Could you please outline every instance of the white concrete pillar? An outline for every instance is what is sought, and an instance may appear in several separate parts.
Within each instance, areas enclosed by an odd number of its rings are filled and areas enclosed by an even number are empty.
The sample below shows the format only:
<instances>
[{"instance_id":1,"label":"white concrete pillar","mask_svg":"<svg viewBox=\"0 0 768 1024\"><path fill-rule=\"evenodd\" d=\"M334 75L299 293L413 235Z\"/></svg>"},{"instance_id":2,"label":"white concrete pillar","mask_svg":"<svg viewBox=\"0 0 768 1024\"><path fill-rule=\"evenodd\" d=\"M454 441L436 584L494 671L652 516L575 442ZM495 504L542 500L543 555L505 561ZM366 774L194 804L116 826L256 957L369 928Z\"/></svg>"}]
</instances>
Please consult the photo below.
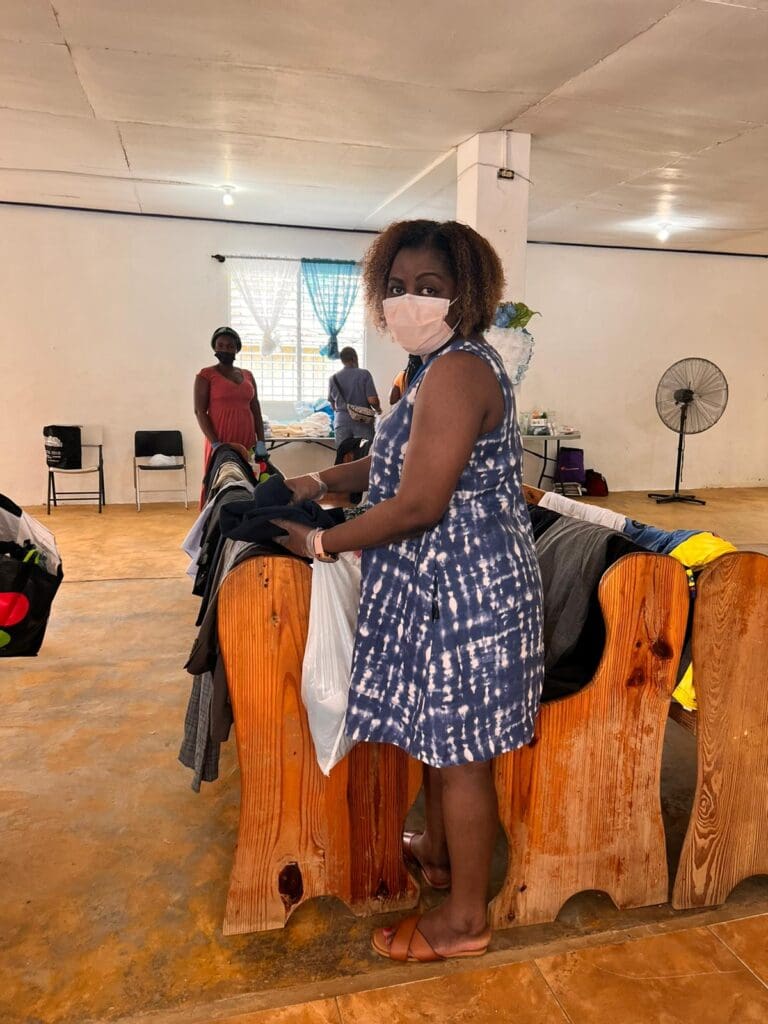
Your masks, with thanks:
<instances>
[{"instance_id":1,"label":"white concrete pillar","mask_svg":"<svg viewBox=\"0 0 768 1024\"><path fill-rule=\"evenodd\" d=\"M477 134L457 148L457 220L474 228L494 245L502 261L507 281L504 300L524 300L525 296L530 160L530 135L508 131L498 131ZM510 169L516 173L513 179L498 178L499 168Z\"/></svg>"}]
</instances>

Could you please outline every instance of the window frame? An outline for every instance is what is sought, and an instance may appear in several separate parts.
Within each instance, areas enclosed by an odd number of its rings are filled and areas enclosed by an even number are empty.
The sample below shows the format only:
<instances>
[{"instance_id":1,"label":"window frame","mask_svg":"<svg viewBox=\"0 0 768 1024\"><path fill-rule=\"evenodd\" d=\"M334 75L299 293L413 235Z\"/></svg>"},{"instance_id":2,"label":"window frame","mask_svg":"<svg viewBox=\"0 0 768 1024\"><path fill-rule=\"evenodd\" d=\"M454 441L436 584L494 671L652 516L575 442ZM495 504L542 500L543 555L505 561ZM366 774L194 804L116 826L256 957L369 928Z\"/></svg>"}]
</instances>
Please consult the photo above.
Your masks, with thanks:
<instances>
[{"instance_id":1,"label":"window frame","mask_svg":"<svg viewBox=\"0 0 768 1024\"><path fill-rule=\"evenodd\" d=\"M261 333L234 282L232 275L228 275L228 291L229 323L240 335L244 347L238 358L239 365L253 374L261 402L274 405L308 405L327 400L329 378L341 368L341 362L322 357L322 364L316 365L316 354L328 338L315 313L301 271L301 259L292 257L259 256L246 258L255 262L276 260L296 262L296 281L292 298L287 305L295 330L295 340L282 346L270 357L261 354ZM365 365L366 345L366 320L362 289L360 287L344 328L339 337L339 349L349 344L357 350L361 365ZM275 377L264 372L269 360L278 357L285 359L286 353L293 351L292 372L293 387L289 384L290 394L283 390L276 392ZM309 362L314 363L316 367L310 378L305 372L305 365ZM305 393L311 388L313 393Z\"/></svg>"}]
</instances>

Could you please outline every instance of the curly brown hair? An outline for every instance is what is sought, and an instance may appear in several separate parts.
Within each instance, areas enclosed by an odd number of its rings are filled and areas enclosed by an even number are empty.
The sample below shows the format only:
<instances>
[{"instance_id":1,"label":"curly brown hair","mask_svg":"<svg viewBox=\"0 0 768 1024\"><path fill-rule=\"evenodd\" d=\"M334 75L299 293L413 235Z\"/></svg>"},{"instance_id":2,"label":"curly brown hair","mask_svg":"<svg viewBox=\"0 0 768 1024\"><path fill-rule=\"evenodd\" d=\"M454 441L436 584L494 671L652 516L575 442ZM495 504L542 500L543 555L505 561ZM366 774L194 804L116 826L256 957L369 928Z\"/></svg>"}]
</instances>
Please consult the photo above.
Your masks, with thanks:
<instances>
[{"instance_id":1,"label":"curly brown hair","mask_svg":"<svg viewBox=\"0 0 768 1024\"><path fill-rule=\"evenodd\" d=\"M374 323L381 329L387 327L381 303L386 296L391 267L400 249L432 249L443 256L456 282L457 287L455 308L459 315L457 330L465 338L483 332L490 327L502 296L505 280L501 262L495 250L487 240L472 228L455 221L410 220L392 223L372 244L364 257L363 278L367 308Z\"/></svg>"}]
</instances>

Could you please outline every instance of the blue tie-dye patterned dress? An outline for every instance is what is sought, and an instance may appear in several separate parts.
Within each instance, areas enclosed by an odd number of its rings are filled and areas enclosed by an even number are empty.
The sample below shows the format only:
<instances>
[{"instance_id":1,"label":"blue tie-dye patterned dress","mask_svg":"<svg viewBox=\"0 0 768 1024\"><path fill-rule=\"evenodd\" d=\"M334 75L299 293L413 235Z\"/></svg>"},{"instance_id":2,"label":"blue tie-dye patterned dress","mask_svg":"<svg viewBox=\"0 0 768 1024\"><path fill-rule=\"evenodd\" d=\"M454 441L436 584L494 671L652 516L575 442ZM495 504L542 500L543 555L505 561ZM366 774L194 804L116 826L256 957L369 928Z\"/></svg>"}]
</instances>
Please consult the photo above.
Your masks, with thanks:
<instances>
[{"instance_id":1,"label":"blue tie-dye patterned dress","mask_svg":"<svg viewBox=\"0 0 768 1024\"><path fill-rule=\"evenodd\" d=\"M468 351L487 361L500 381L507 413L500 428L478 439L442 521L418 537L363 552L363 582L347 715L347 732L354 740L393 743L427 765L442 767L485 760L521 746L532 738L543 678L542 604L539 574L529 517L522 493L522 452L512 388L497 352L484 342L457 340L438 353L381 425L373 446L369 496L374 505L397 494L419 388L434 361L450 351Z\"/></svg>"}]
</instances>

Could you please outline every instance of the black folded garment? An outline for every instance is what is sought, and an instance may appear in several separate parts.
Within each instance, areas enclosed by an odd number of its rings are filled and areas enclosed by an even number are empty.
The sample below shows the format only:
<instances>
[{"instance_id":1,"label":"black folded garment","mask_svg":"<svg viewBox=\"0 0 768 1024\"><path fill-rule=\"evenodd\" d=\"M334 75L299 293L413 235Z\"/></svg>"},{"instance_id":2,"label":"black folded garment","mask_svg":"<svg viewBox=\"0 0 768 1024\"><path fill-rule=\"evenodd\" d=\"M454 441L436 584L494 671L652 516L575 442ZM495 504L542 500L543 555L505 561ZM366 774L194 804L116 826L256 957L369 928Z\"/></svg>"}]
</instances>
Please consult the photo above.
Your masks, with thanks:
<instances>
[{"instance_id":1,"label":"black folded garment","mask_svg":"<svg viewBox=\"0 0 768 1024\"><path fill-rule=\"evenodd\" d=\"M534 540L538 540L543 534L561 518L561 514L553 510L536 505L528 504L528 510L532 525Z\"/></svg>"},{"instance_id":2,"label":"black folded garment","mask_svg":"<svg viewBox=\"0 0 768 1024\"><path fill-rule=\"evenodd\" d=\"M330 528L345 521L342 509L325 510L314 502L307 501L296 504L291 504L292 492L286 486L281 474L277 473L256 488L251 501L232 502L221 509L220 520L221 535L226 538L261 544L274 544L277 537L286 535L273 521L277 519L284 519L300 523L313 528Z\"/></svg>"}]
</instances>

